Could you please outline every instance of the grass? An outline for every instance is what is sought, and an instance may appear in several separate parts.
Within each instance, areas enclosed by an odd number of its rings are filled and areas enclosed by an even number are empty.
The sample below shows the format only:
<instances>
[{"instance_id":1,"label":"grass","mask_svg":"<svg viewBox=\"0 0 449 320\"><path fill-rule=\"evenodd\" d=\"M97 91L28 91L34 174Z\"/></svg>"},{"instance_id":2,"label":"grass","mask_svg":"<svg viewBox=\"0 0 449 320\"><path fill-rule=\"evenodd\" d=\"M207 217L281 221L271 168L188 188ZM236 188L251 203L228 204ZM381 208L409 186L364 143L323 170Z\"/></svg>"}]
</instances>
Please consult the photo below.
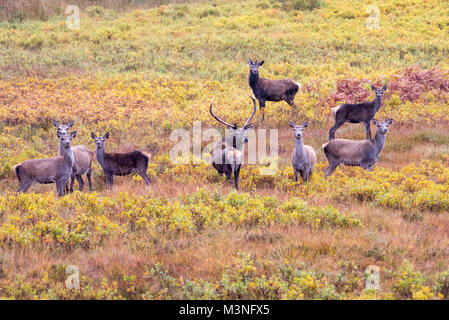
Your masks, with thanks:
<instances>
[{"instance_id":1,"label":"grass","mask_svg":"<svg viewBox=\"0 0 449 320\"><path fill-rule=\"evenodd\" d=\"M448 11L444 1L380 1L380 30L368 30L365 23L369 1L305 1L263 1L253 0L161 5L154 8L81 3L81 30L67 30L63 13L50 10L44 18L24 9L22 18L1 20L0 25L0 297L20 299L162 299L437 299L447 297L449 180L448 51ZM241 191L237 193L209 164L175 165L169 160L170 134L176 128L192 129L193 121L202 121L202 128L218 128L207 108L213 95L218 113L229 121L240 123L250 114L247 58L266 60L260 75L271 78L290 77L303 85L295 99L296 111L284 103L267 103L265 123L256 114L256 129L279 129L279 167L273 176L260 175L260 165L245 165L241 173ZM56 200L53 185L34 185L27 194L15 195L16 182L12 167L22 160L56 155L58 150L52 119L75 120L76 143L95 149L89 132L100 134L111 131L106 147L108 151L128 151L136 148L152 153L148 171L153 183L147 190L138 176L117 177L114 189L107 191L99 164L94 162L94 194L78 192ZM373 173L350 167L340 166L329 180L324 179L325 158L320 146L326 141L332 121L329 108L346 101L355 102L374 98L367 82L390 85L377 119L393 118L386 144ZM287 121L302 122L309 119L304 141L317 151L318 164L310 182L294 184L290 161L295 139ZM377 291L364 290L366 268L371 265L380 266L381 286ZM345 124L336 132L337 137L363 139L365 135L362 124ZM65 288L66 266L75 265L80 269L80 291Z\"/></svg>"}]
</instances>

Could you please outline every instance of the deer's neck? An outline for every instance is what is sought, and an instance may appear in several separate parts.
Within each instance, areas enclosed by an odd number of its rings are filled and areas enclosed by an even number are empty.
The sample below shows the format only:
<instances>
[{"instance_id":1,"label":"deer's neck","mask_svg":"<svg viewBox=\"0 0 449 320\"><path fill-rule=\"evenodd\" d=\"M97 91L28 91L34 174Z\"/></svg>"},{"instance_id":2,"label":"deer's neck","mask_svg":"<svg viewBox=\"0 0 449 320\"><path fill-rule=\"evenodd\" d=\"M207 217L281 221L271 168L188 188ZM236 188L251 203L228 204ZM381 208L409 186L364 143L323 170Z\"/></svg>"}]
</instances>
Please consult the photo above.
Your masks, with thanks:
<instances>
[{"instance_id":1,"label":"deer's neck","mask_svg":"<svg viewBox=\"0 0 449 320\"><path fill-rule=\"evenodd\" d=\"M72 148L73 147L65 148L63 147L61 151L61 155L63 156L64 161L68 166L72 167L74 163L74 154Z\"/></svg>"},{"instance_id":2,"label":"deer's neck","mask_svg":"<svg viewBox=\"0 0 449 320\"><path fill-rule=\"evenodd\" d=\"M256 86L258 82L259 78L259 74L253 74L250 70L249 77L249 84L252 89L254 89Z\"/></svg>"},{"instance_id":3,"label":"deer's neck","mask_svg":"<svg viewBox=\"0 0 449 320\"><path fill-rule=\"evenodd\" d=\"M105 161L105 149L103 148L98 148L97 146L96 151L96 157L101 166L104 167Z\"/></svg>"},{"instance_id":4,"label":"deer's neck","mask_svg":"<svg viewBox=\"0 0 449 320\"><path fill-rule=\"evenodd\" d=\"M229 135L225 137L225 143L230 147L232 147L240 151L242 151L244 147L244 143L238 143L237 140L237 136L232 134L229 134Z\"/></svg>"},{"instance_id":5,"label":"deer's neck","mask_svg":"<svg viewBox=\"0 0 449 320\"><path fill-rule=\"evenodd\" d=\"M376 112L379 110L382 102L382 97L378 97L376 94L376 96L372 103L373 103L374 108Z\"/></svg>"},{"instance_id":6,"label":"deer's neck","mask_svg":"<svg viewBox=\"0 0 449 320\"><path fill-rule=\"evenodd\" d=\"M58 153L62 156L63 155L63 151L64 149L62 141L60 141L60 153Z\"/></svg>"},{"instance_id":7,"label":"deer's neck","mask_svg":"<svg viewBox=\"0 0 449 320\"><path fill-rule=\"evenodd\" d=\"M373 144L377 155L379 155L383 148L384 148L386 139L386 134L381 134L378 129L373 140L372 141Z\"/></svg>"},{"instance_id":8,"label":"deer's neck","mask_svg":"<svg viewBox=\"0 0 449 320\"><path fill-rule=\"evenodd\" d=\"M303 159L304 157L304 146L303 139L301 138L295 138L295 154L297 159Z\"/></svg>"}]
</instances>

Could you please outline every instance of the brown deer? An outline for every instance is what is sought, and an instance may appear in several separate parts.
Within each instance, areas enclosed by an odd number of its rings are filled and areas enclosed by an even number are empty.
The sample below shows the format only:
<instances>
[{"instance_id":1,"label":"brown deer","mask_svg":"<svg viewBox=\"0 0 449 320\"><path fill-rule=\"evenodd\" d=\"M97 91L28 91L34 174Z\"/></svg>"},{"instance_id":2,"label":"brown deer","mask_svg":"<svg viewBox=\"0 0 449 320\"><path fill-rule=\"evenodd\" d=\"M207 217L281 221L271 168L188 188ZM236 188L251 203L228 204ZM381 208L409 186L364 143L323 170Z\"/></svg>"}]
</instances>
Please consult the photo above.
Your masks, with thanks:
<instances>
[{"instance_id":1,"label":"brown deer","mask_svg":"<svg viewBox=\"0 0 449 320\"><path fill-rule=\"evenodd\" d=\"M251 59L248 59L248 63L250 67L249 80L249 84L255 96L259 102L259 107L262 112L262 120L264 120L264 115L265 101L286 101L291 107L295 107L294 98L300 87L300 85L290 79L283 79L271 80L259 77L258 68L264 64L264 61L258 62L257 59L254 63Z\"/></svg>"},{"instance_id":2,"label":"brown deer","mask_svg":"<svg viewBox=\"0 0 449 320\"><path fill-rule=\"evenodd\" d=\"M102 137L98 137L91 131L91 137L95 140L96 146L96 153L97 159L106 175L106 184L110 189L113 185L114 176L122 176L134 173L139 174L144 180L148 187L150 184L150 180L146 173L148 166L150 155L138 150L126 153L105 153L104 141L109 138L109 131Z\"/></svg>"},{"instance_id":3,"label":"brown deer","mask_svg":"<svg viewBox=\"0 0 449 320\"><path fill-rule=\"evenodd\" d=\"M255 98L251 97L253 101L254 107L252 114L245 122L243 126L238 128L236 124L232 125L222 120L215 115L212 110L213 104L213 98L210 104L210 112L213 118L219 122L227 126L231 134L222 139L223 140L217 143L211 152L212 158L212 165L218 172L221 175L225 174L228 180L231 181L232 174L234 175L235 183L235 187L238 191L238 184L241 165L243 161L243 151L244 145L248 140L247 135L248 131L252 129L253 125L250 121L254 116L257 110L256 102Z\"/></svg>"},{"instance_id":4,"label":"brown deer","mask_svg":"<svg viewBox=\"0 0 449 320\"><path fill-rule=\"evenodd\" d=\"M59 197L65 195L66 191L65 189L71 175L74 162L74 154L72 150L72 140L76 135L76 130L70 134L65 134L57 133L63 147L62 155L60 156L50 158L26 160L14 166L14 168L19 184L18 192L26 192L33 183L47 184L52 183L56 183L56 189Z\"/></svg>"},{"instance_id":5,"label":"brown deer","mask_svg":"<svg viewBox=\"0 0 449 320\"><path fill-rule=\"evenodd\" d=\"M91 166L93 159L93 152L89 150L86 146L80 145L71 147L75 156L75 160L70 181L70 188L67 188L69 192L73 192L73 188L75 177L77 181L79 186L79 190L83 191L84 181L81 175L86 174L88 180L90 192L92 189L91 172L92 174ZM58 123L60 122L54 120L53 123L57 130L57 134L67 134L69 129L73 126L74 122L73 120L67 123L67 125ZM60 141L60 155L62 155L63 150L63 146Z\"/></svg>"},{"instance_id":6,"label":"brown deer","mask_svg":"<svg viewBox=\"0 0 449 320\"><path fill-rule=\"evenodd\" d=\"M326 178L331 175L341 162L342 164L349 166L360 166L366 170L371 171L373 166L377 161L380 153L383 149L385 145L387 131L394 119L389 119L384 122L379 122L374 119L372 123L378 127L374 139L368 140L358 140L334 139L322 145L325 154L328 160L329 164L325 171L325 176Z\"/></svg>"}]
</instances>

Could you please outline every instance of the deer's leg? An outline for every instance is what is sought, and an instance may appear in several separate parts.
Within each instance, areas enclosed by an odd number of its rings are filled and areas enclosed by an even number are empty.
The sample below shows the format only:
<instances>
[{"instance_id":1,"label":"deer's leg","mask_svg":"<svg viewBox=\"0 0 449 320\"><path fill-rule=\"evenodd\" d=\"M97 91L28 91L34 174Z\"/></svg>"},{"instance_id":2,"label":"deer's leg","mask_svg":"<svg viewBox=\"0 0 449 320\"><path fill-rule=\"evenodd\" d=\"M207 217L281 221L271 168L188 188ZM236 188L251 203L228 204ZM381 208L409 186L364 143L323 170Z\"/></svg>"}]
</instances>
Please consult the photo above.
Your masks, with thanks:
<instances>
[{"instance_id":1,"label":"deer's leg","mask_svg":"<svg viewBox=\"0 0 449 320\"><path fill-rule=\"evenodd\" d=\"M93 188L92 188L91 173L91 169L89 169L89 170L86 175L87 175L87 177L89 185L90 192L92 192Z\"/></svg>"},{"instance_id":2,"label":"deer's leg","mask_svg":"<svg viewBox=\"0 0 449 320\"><path fill-rule=\"evenodd\" d=\"M108 188L112 188L113 184L114 176L111 174L107 174L106 177L106 183Z\"/></svg>"},{"instance_id":3,"label":"deer's leg","mask_svg":"<svg viewBox=\"0 0 449 320\"><path fill-rule=\"evenodd\" d=\"M326 167L325 174L325 178L326 178L331 175L338 166L339 164L339 162L331 162L328 167L327 169Z\"/></svg>"},{"instance_id":4,"label":"deer's leg","mask_svg":"<svg viewBox=\"0 0 449 320\"><path fill-rule=\"evenodd\" d=\"M66 188L66 193L73 193L73 187L75 179L75 175L73 173L70 177L70 188Z\"/></svg>"},{"instance_id":5,"label":"deer's leg","mask_svg":"<svg viewBox=\"0 0 449 320\"><path fill-rule=\"evenodd\" d=\"M361 165L362 168L366 170L371 172L372 171L372 167L374 164L374 162L362 162Z\"/></svg>"},{"instance_id":6,"label":"deer's leg","mask_svg":"<svg viewBox=\"0 0 449 320\"><path fill-rule=\"evenodd\" d=\"M238 166L235 171L234 173L235 183L236 190L240 189L239 188L238 184L239 182L239 175L241 166Z\"/></svg>"},{"instance_id":7,"label":"deer's leg","mask_svg":"<svg viewBox=\"0 0 449 320\"><path fill-rule=\"evenodd\" d=\"M146 185L149 186L151 182L148 176L147 175L146 171L141 169L138 169L137 172L143 179L144 180Z\"/></svg>"},{"instance_id":8,"label":"deer's leg","mask_svg":"<svg viewBox=\"0 0 449 320\"><path fill-rule=\"evenodd\" d=\"M264 121L264 114L265 104L265 100L263 99L259 99L259 108L262 113L262 121Z\"/></svg>"},{"instance_id":9,"label":"deer's leg","mask_svg":"<svg viewBox=\"0 0 449 320\"><path fill-rule=\"evenodd\" d=\"M344 124L344 120L343 122L341 121L337 121L336 119L334 126L330 129L329 134L329 140L331 140L335 139L335 132L340 126Z\"/></svg>"},{"instance_id":10,"label":"deer's leg","mask_svg":"<svg viewBox=\"0 0 449 320\"><path fill-rule=\"evenodd\" d=\"M306 182L308 181L307 169L302 169L304 170L300 170L300 174L303 181Z\"/></svg>"},{"instance_id":11,"label":"deer's leg","mask_svg":"<svg viewBox=\"0 0 449 320\"><path fill-rule=\"evenodd\" d=\"M294 102L294 97L296 93L296 91L294 94L290 93L286 95L285 101L293 108L296 108L296 106Z\"/></svg>"},{"instance_id":12,"label":"deer's leg","mask_svg":"<svg viewBox=\"0 0 449 320\"><path fill-rule=\"evenodd\" d=\"M294 168L295 182L298 182L298 172L296 168Z\"/></svg>"},{"instance_id":13,"label":"deer's leg","mask_svg":"<svg viewBox=\"0 0 449 320\"><path fill-rule=\"evenodd\" d=\"M370 121L366 121L364 122L366 134L367 138L367 140L371 140L371 136Z\"/></svg>"},{"instance_id":14,"label":"deer's leg","mask_svg":"<svg viewBox=\"0 0 449 320\"><path fill-rule=\"evenodd\" d=\"M81 175L77 175L75 176L79 186L79 190L82 191L84 184L84 182ZM71 192L73 192L73 177L72 179L71 188Z\"/></svg>"},{"instance_id":15,"label":"deer's leg","mask_svg":"<svg viewBox=\"0 0 449 320\"><path fill-rule=\"evenodd\" d=\"M26 192L32 184L32 182L28 180L24 180L26 181L19 181L18 187L18 191L16 192Z\"/></svg>"},{"instance_id":16,"label":"deer's leg","mask_svg":"<svg viewBox=\"0 0 449 320\"><path fill-rule=\"evenodd\" d=\"M58 197L64 196L66 194L65 189L68 183L68 179L62 178L60 178L60 179L56 181L56 188L58 195Z\"/></svg>"}]
</instances>

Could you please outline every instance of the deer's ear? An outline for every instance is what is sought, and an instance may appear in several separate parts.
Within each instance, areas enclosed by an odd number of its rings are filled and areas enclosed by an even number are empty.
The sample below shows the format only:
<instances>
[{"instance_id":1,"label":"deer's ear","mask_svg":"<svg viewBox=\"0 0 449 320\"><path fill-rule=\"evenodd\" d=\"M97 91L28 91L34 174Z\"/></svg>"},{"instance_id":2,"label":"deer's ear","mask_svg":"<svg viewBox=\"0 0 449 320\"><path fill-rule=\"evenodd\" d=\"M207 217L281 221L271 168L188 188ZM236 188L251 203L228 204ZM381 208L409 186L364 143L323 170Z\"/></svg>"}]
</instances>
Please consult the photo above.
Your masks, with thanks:
<instances>
[{"instance_id":1,"label":"deer's ear","mask_svg":"<svg viewBox=\"0 0 449 320\"><path fill-rule=\"evenodd\" d=\"M69 128L73 126L74 122L74 120L70 120L72 121L69 121L67 126L69 127Z\"/></svg>"},{"instance_id":2,"label":"deer's ear","mask_svg":"<svg viewBox=\"0 0 449 320\"><path fill-rule=\"evenodd\" d=\"M76 137L77 131L73 131L71 134L71 137L72 139Z\"/></svg>"},{"instance_id":3,"label":"deer's ear","mask_svg":"<svg viewBox=\"0 0 449 320\"><path fill-rule=\"evenodd\" d=\"M58 136L56 137L61 138L61 134L58 130L57 135Z\"/></svg>"},{"instance_id":4,"label":"deer's ear","mask_svg":"<svg viewBox=\"0 0 449 320\"><path fill-rule=\"evenodd\" d=\"M248 64L252 65L251 64L253 63L251 59L248 59L247 63L248 61Z\"/></svg>"},{"instance_id":5,"label":"deer's ear","mask_svg":"<svg viewBox=\"0 0 449 320\"><path fill-rule=\"evenodd\" d=\"M53 125L56 127L60 126L59 125L58 121L54 120L53 121Z\"/></svg>"},{"instance_id":6,"label":"deer's ear","mask_svg":"<svg viewBox=\"0 0 449 320\"><path fill-rule=\"evenodd\" d=\"M373 124L377 126L378 125L378 121L375 119L373 119Z\"/></svg>"},{"instance_id":7,"label":"deer's ear","mask_svg":"<svg viewBox=\"0 0 449 320\"><path fill-rule=\"evenodd\" d=\"M391 125L391 124L393 121L393 119L391 118L389 119L385 122L389 125Z\"/></svg>"},{"instance_id":8,"label":"deer's ear","mask_svg":"<svg viewBox=\"0 0 449 320\"><path fill-rule=\"evenodd\" d=\"M263 60L257 64L259 65L257 66L262 66L264 64L264 60Z\"/></svg>"},{"instance_id":9,"label":"deer's ear","mask_svg":"<svg viewBox=\"0 0 449 320\"><path fill-rule=\"evenodd\" d=\"M304 128L308 126L308 121L305 121L302 126L304 127Z\"/></svg>"},{"instance_id":10,"label":"deer's ear","mask_svg":"<svg viewBox=\"0 0 449 320\"><path fill-rule=\"evenodd\" d=\"M96 135L92 132L91 131L91 136L94 140L96 137Z\"/></svg>"},{"instance_id":11,"label":"deer's ear","mask_svg":"<svg viewBox=\"0 0 449 320\"><path fill-rule=\"evenodd\" d=\"M290 127L294 128L295 126L295 124L291 121L289 121L289 123Z\"/></svg>"},{"instance_id":12,"label":"deer's ear","mask_svg":"<svg viewBox=\"0 0 449 320\"><path fill-rule=\"evenodd\" d=\"M107 132L104 137L104 139L108 139L109 138L109 134L111 133Z\"/></svg>"},{"instance_id":13,"label":"deer's ear","mask_svg":"<svg viewBox=\"0 0 449 320\"><path fill-rule=\"evenodd\" d=\"M377 88L373 86L375 85L371 85L371 89L375 91L376 89Z\"/></svg>"},{"instance_id":14,"label":"deer's ear","mask_svg":"<svg viewBox=\"0 0 449 320\"><path fill-rule=\"evenodd\" d=\"M384 91L388 90L387 89L387 85L386 85L381 89Z\"/></svg>"}]
</instances>

